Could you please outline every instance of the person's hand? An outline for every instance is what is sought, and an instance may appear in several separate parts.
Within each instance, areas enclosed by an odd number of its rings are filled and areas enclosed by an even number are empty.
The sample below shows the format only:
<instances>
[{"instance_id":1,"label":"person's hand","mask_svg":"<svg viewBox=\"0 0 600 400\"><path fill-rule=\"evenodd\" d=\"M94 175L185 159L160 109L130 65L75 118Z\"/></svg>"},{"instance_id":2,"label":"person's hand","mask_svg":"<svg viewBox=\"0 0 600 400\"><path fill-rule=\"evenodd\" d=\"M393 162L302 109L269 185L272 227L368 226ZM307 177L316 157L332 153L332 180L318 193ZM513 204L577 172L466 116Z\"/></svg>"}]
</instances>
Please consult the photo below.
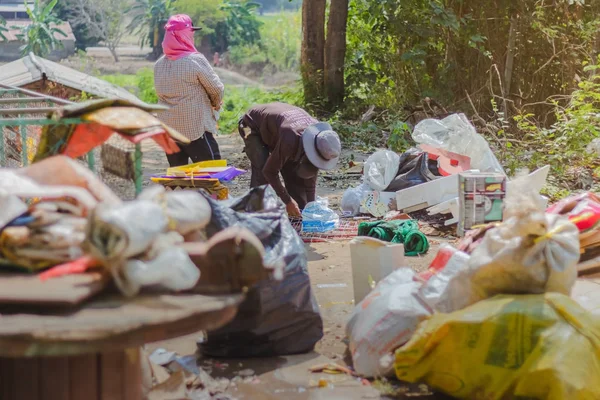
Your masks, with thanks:
<instances>
[{"instance_id":1,"label":"person's hand","mask_svg":"<svg viewBox=\"0 0 600 400\"><path fill-rule=\"evenodd\" d=\"M291 199L286 205L286 210L289 217L301 217L301 212L297 203L295 200Z\"/></svg>"}]
</instances>

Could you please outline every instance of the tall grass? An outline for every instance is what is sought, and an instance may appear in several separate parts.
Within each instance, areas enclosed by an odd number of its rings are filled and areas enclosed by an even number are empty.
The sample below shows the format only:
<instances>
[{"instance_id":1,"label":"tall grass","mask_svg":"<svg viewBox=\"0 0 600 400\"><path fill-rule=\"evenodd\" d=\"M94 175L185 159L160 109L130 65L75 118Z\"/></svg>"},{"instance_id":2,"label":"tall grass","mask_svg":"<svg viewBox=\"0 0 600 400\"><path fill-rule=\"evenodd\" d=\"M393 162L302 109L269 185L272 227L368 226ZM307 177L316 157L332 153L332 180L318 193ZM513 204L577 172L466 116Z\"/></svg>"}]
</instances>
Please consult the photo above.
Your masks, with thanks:
<instances>
[{"instance_id":1,"label":"tall grass","mask_svg":"<svg viewBox=\"0 0 600 400\"><path fill-rule=\"evenodd\" d=\"M230 49L230 57L232 62L236 65L241 66L256 63L263 63L272 66L276 71L287 72L297 72L299 69L301 38L301 14L299 11L293 12L286 11L275 14L264 15L259 17L262 24L260 29L261 39L260 45L251 45L235 46Z\"/></svg>"}]
</instances>

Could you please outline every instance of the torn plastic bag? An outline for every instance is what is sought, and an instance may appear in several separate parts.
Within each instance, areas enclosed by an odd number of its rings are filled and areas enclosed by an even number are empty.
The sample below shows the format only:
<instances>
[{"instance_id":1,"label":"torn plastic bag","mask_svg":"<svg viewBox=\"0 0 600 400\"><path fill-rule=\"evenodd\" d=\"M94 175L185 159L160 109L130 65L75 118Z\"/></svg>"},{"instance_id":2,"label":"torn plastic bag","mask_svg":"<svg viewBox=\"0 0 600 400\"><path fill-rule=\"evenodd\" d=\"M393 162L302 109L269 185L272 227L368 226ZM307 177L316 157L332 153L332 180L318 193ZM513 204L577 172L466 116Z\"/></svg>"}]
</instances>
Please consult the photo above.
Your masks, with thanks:
<instances>
[{"instance_id":1,"label":"torn plastic bag","mask_svg":"<svg viewBox=\"0 0 600 400\"><path fill-rule=\"evenodd\" d=\"M482 172L496 172L506 174L492 151L484 137L477 133L475 129L464 114L453 114L441 120L431 119L426 119L417 124L412 134L412 138L418 143L426 144L453 152L459 154L467 156L471 158L471 168L479 170Z\"/></svg>"},{"instance_id":2,"label":"torn plastic bag","mask_svg":"<svg viewBox=\"0 0 600 400\"><path fill-rule=\"evenodd\" d=\"M400 165L399 172L397 176L393 179L385 191L390 192L395 192L427 182L434 180L440 177L438 171L438 176L431 171L432 167L436 173L437 171L437 162L429 160L428 153L421 152L421 154L411 154L407 156L407 161L404 165Z\"/></svg>"},{"instance_id":3,"label":"torn plastic bag","mask_svg":"<svg viewBox=\"0 0 600 400\"><path fill-rule=\"evenodd\" d=\"M358 374L369 377L387 376L393 373L393 365L382 365L381 361L382 357L393 354L394 350L408 341L416 330L419 323L432 314L432 310L419 298L418 293L421 283L414 280L416 274L409 268L399 268L378 283L374 290L355 307L346 327L346 333L349 339L349 348L352 356L354 368Z\"/></svg>"},{"instance_id":4,"label":"torn plastic bag","mask_svg":"<svg viewBox=\"0 0 600 400\"><path fill-rule=\"evenodd\" d=\"M381 150L372 154L365 162L363 176L365 181L373 190L384 191L389 185L397 174L399 166L399 162L400 158L398 154L392 151L386 150Z\"/></svg>"},{"instance_id":5,"label":"torn plastic bag","mask_svg":"<svg viewBox=\"0 0 600 400\"><path fill-rule=\"evenodd\" d=\"M344 213L348 213L352 216L356 216L360 213L360 209L363 201L371 190L370 186L366 183L362 182L359 186L353 188L349 188L345 191L341 201L341 208Z\"/></svg>"},{"instance_id":6,"label":"torn plastic bag","mask_svg":"<svg viewBox=\"0 0 600 400\"><path fill-rule=\"evenodd\" d=\"M449 314L437 313L420 325L410 342L396 351L395 364L396 376L403 381L424 383L457 399L516 400L588 400L600 398L600 363L597 358L600 351L600 326L596 317L567 296L555 293L549 293L544 295L500 296L485 300L462 310Z\"/></svg>"},{"instance_id":7,"label":"torn plastic bag","mask_svg":"<svg viewBox=\"0 0 600 400\"><path fill-rule=\"evenodd\" d=\"M212 209L212 218L206 230L209 237L226 228L234 225L246 228L255 234L266 248L265 265L284 265L284 276L282 281L264 281L249 290L234 320L224 327L208 333L207 340L199 345L200 351L206 355L216 357L252 357L294 354L311 351L323 335L323 325L318 306L310 285L304 244L290 223L285 212L285 207L272 188L266 185L252 189L242 197L229 202L219 202L207 197Z\"/></svg>"}]
</instances>

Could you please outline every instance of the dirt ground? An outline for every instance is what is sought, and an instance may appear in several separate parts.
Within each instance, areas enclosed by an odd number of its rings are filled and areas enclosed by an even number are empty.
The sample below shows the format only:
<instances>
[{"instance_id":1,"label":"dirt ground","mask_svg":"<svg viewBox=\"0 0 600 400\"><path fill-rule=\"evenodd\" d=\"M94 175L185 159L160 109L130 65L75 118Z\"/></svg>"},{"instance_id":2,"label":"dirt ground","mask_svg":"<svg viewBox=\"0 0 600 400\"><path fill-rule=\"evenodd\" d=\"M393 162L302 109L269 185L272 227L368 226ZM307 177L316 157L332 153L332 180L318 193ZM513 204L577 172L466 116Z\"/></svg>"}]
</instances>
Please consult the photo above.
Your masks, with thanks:
<instances>
[{"instance_id":1,"label":"dirt ground","mask_svg":"<svg viewBox=\"0 0 600 400\"><path fill-rule=\"evenodd\" d=\"M324 338L317 344L315 358L319 354L339 363L348 362L346 351L345 326L354 306L351 264L349 245L347 241L334 241L327 243L318 243L306 244L306 248L311 285L317 298L324 324ZM336 170L330 172L327 177L321 176L318 180L317 195L328 198L332 208L337 209L344 190L359 183L359 177L344 174L348 160L353 156L355 161L363 161L367 154L345 149L342 161ZM242 152L243 145L241 138L237 135L218 136L222 155L230 164L243 169L249 169L248 160ZM149 352L160 347L183 355L190 355L196 353L196 340L203 335L199 332L188 336L148 345ZM144 175L147 183L151 174L163 171L167 166L166 158L160 149L150 141L144 145ZM431 248L427 255L420 257L406 257L406 265L417 271L425 270L437 252L440 243L447 239L430 237ZM238 196L244 193L249 187L250 172L228 184L231 195ZM272 360L264 361L264 366L273 363L271 370L281 368L280 362ZM256 360L237 360L248 369L248 364L256 363ZM289 397L272 394L274 397L263 398L284 399ZM346 398L364 398L351 396ZM208 359L203 362L213 362ZM260 367L267 371L271 369ZM268 391L272 389L262 388Z\"/></svg>"}]
</instances>

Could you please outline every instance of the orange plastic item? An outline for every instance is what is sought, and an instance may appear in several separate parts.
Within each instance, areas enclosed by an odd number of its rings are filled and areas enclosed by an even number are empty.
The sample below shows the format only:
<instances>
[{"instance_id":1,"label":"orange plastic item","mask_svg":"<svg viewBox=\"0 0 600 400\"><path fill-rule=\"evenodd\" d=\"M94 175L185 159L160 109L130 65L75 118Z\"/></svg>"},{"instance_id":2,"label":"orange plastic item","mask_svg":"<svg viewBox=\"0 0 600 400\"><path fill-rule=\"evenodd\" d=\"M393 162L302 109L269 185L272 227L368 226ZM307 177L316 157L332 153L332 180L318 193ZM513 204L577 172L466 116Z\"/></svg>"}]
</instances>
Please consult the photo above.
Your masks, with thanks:
<instances>
[{"instance_id":1,"label":"orange plastic item","mask_svg":"<svg viewBox=\"0 0 600 400\"><path fill-rule=\"evenodd\" d=\"M40 280L45 281L49 279L63 276L67 275L78 274L85 272L92 267L96 267L101 265L98 261L88 256L86 256L71 262L58 265L47 270L39 275Z\"/></svg>"}]
</instances>

